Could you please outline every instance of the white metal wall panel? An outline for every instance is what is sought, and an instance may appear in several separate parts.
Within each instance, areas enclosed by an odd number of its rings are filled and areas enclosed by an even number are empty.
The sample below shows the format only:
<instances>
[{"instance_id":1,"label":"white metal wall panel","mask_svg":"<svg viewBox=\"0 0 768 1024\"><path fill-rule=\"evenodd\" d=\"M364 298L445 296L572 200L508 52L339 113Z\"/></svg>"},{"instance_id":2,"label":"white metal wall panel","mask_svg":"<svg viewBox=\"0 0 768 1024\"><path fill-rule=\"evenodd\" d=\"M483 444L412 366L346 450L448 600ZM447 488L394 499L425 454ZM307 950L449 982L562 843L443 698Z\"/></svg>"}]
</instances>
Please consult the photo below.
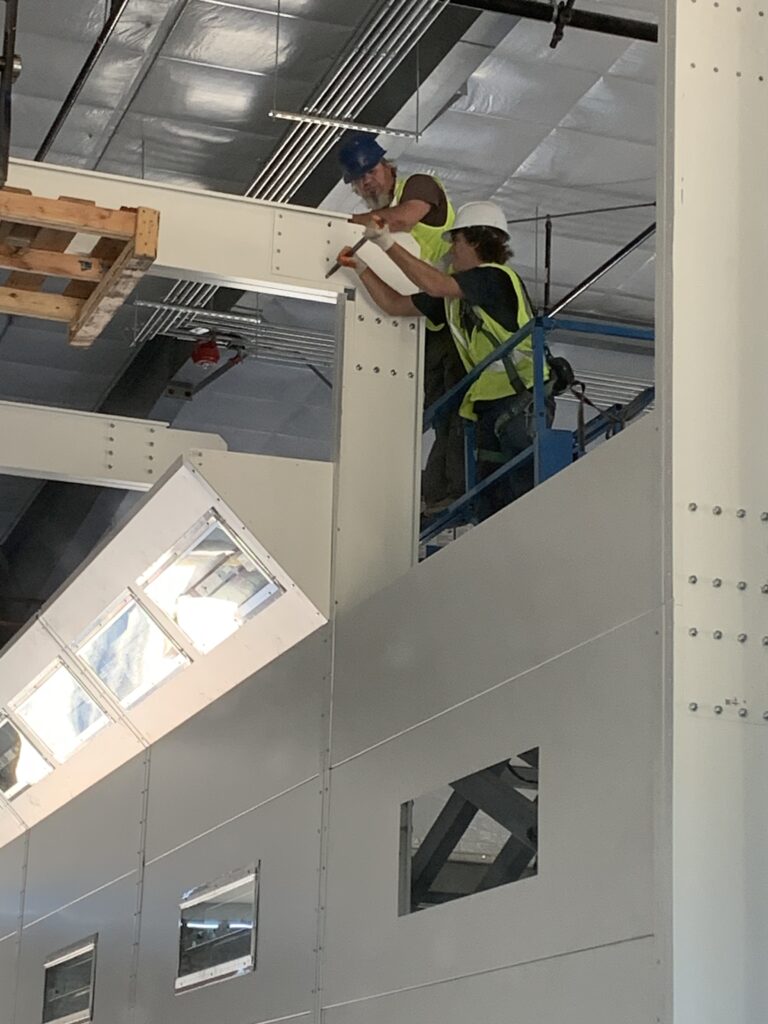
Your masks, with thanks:
<instances>
[{"instance_id":1,"label":"white metal wall panel","mask_svg":"<svg viewBox=\"0 0 768 1024\"><path fill-rule=\"evenodd\" d=\"M0 941L0 999L2 1000L3 1024L14 1024L14 1011L15 991L18 973L18 959L19 947L17 935L12 935Z\"/></svg>"},{"instance_id":2,"label":"white metal wall panel","mask_svg":"<svg viewBox=\"0 0 768 1024\"><path fill-rule=\"evenodd\" d=\"M40 918L137 869L142 837L143 792L145 787L145 755L140 755L121 767L56 813L43 820L31 831L24 919L25 928Z\"/></svg>"},{"instance_id":3,"label":"white metal wall panel","mask_svg":"<svg viewBox=\"0 0 768 1024\"><path fill-rule=\"evenodd\" d=\"M26 854L26 837L20 837L0 849L0 942L15 933L18 929L25 870ZM5 990L0 986L0 992Z\"/></svg>"},{"instance_id":4,"label":"white metal wall panel","mask_svg":"<svg viewBox=\"0 0 768 1024\"><path fill-rule=\"evenodd\" d=\"M182 1020L187 1024L259 1024L312 1010L319 856L320 786L314 781L203 836L146 866L138 978L136 1024L156 1024L160 1021ZM179 900L184 892L258 860L261 865L257 970L253 973L178 995L173 994L178 952Z\"/></svg>"},{"instance_id":5,"label":"white metal wall panel","mask_svg":"<svg viewBox=\"0 0 768 1024\"><path fill-rule=\"evenodd\" d=\"M339 618L335 671L333 756L334 764L523 672L657 606L661 597L657 421L651 415L454 543L360 607Z\"/></svg>"},{"instance_id":6,"label":"white metal wall panel","mask_svg":"<svg viewBox=\"0 0 768 1024\"><path fill-rule=\"evenodd\" d=\"M98 932L93 1024L131 1024L130 999L137 886L137 878L134 874L74 903L24 930L19 965L18 1004L13 1024L38 1024L42 1019L44 980L43 963L49 955Z\"/></svg>"},{"instance_id":7,"label":"white metal wall panel","mask_svg":"<svg viewBox=\"0 0 768 1024\"><path fill-rule=\"evenodd\" d=\"M650 1024L657 1021L655 988L658 980L652 939L641 939L543 961L530 963L428 986L390 993L385 996L327 1009L324 1014L324 1024L460 1024L477 1021L483 1024L628 1024Z\"/></svg>"},{"instance_id":8,"label":"white metal wall panel","mask_svg":"<svg viewBox=\"0 0 768 1024\"><path fill-rule=\"evenodd\" d=\"M324 627L152 746L151 779L147 824L147 859L152 859L318 775L320 768L321 713L331 668L330 627Z\"/></svg>"},{"instance_id":9,"label":"white metal wall panel","mask_svg":"<svg viewBox=\"0 0 768 1024\"><path fill-rule=\"evenodd\" d=\"M332 770L325 1001L332 1004L644 936L653 933L654 782L659 740L661 653L659 614L654 611L382 745ZM400 804L534 746L540 747L538 876L403 917L397 917ZM477 622L477 612L464 630L446 631L441 642L455 659L460 654ZM503 603L515 582L508 580L505 588L487 589L488 600ZM416 672L409 677L415 690L423 678Z\"/></svg>"}]
</instances>

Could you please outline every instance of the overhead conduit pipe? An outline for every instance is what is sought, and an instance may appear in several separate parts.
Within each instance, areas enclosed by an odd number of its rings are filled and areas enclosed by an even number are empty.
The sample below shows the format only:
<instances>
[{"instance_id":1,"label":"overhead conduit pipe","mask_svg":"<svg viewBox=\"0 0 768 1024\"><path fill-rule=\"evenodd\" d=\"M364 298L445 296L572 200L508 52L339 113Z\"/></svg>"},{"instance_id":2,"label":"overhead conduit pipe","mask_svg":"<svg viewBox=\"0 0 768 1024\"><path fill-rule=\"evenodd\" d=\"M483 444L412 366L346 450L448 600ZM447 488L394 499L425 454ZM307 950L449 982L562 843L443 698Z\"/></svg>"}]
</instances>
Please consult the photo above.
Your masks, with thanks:
<instances>
[{"instance_id":1,"label":"overhead conduit pipe","mask_svg":"<svg viewBox=\"0 0 768 1024\"><path fill-rule=\"evenodd\" d=\"M658 42L658 26L652 23L600 13L595 11L584 11L571 4L562 23L566 26L621 37L654 43ZM453 6L465 7L486 12L500 13L553 24L558 24L563 4L546 3L541 0L450 0Z\"/></svg>"},{"instance_id":2,"label":"overhead conduit pipe","mask_svg":"<svg viewBox=\"0 0 768 1024\"><path fill-rule=\"evenodd\" d=\"M77 76L41 145L33 159L39 163L45 160L101 55L111 39L116 27L130 0L113 0L108 17L86 60Z\"/></svg>"}]
</instances>

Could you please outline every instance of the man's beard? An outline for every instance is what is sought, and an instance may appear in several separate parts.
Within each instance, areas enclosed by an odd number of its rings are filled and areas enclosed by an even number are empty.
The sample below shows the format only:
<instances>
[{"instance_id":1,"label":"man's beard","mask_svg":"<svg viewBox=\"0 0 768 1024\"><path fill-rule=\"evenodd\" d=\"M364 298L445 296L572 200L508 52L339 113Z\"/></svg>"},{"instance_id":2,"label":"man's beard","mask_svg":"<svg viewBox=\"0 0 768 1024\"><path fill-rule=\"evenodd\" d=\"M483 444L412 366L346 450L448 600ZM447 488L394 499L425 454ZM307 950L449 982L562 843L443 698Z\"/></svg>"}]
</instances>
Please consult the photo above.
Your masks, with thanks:
<instances>
[{"instance_id":1,"label":"man's beard","mask_svg":"<svg viewBox=\"0 0 768 1024\"><path fill-rule=\"evenodd\" d=\"M370 210L376 210L386 208L392 205L394 197L394 188L386 191L370 194L358 193L360 197Z\"/></svg>"}]
</instances>

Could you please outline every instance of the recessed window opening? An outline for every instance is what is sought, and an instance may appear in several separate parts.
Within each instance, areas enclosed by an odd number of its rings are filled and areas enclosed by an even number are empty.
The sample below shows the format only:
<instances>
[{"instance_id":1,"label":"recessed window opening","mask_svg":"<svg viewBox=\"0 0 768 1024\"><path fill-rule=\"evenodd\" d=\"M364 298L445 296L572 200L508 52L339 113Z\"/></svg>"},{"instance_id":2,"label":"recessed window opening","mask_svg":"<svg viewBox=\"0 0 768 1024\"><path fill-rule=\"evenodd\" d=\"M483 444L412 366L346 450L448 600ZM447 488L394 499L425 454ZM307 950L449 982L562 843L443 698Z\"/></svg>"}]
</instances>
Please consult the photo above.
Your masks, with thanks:
<instances>
[{"instance_id":1,"label":"recessed window opening","mask_svg":"<svg viewBox=\"0 0 768 1024\"><path fill-rule=\"evenodd\" d=\"M401 805L399 914L403 915L537 875L538 868L538 797L539 749L534 748L516 757L497 763Z\"/></svg>"},{"instance_id":2,"label":"recessed window opening","mask_svg":"<svg viewBox=\"0 0 768 1024\"><path fill-rule=\"evenodd\" d=\"M179 959L175 987L178 992L255 971L256 959L259 877L259 866L255 865L231 874L215 882L198 888L185 895L180 904Z\"/></svg>"},{"instance_id":3,"label":"recessed window opening","mask_svg":"<svg viewBox=\"0 0 768 1024\"><path fill-rule=\"evenodd\" d=\"M51 956L45 964L44 994L42 1024L77 1024L93 1020L97 936L95 935Z\"/></svg>"},{"instance_id":4,"label":"recessed window opening","mask_svg":"<svg viewBox=\"0 0 768 1024\"><path fill-rule=\"evenodd\" d=\"M142 606L130 595L126 595L102 620L88 631L89 636L77 651L78 656L87 664L103 684L108 687L124 707L128 708L168 678L171 674L189 663L188 657L179 649Z\"/></svg>"},{"instance_id":5,"label":"recessed window opening","mask_svg":"<svg viewBox=\"0 0 768 1024\"><path fill-rule=\"evenodd\" d=\"M10 801L53 770L50 765L27 737L5 716L0 713L0 794Z\"/></svg>"},{"instance_id":6,"label":"recessed window opening","mask_svg":"<svg viewBox=\"0 0 768 1024\"><path fill-rule=\"evenodd\" d=\"M200 652L208 652L239 629L244 623L282 593L282 589L256 557L252 555L212 510L192 528L171 551L165 553L138 582L152 602L180 627Z\"/></svg>"},{"instance_id":7,"label":"recessed window opening","mask_svg":"<svg viewBox=\"0 0 768 1024\"><path fill-rule=\"evenodd\" d=\"M35 736L39 738L57 761L63 762L81 745L108 723L108 717L72 673L60 660L51 666L26 690L12 703L11 708Z\"/></svg>"}]
</instances>

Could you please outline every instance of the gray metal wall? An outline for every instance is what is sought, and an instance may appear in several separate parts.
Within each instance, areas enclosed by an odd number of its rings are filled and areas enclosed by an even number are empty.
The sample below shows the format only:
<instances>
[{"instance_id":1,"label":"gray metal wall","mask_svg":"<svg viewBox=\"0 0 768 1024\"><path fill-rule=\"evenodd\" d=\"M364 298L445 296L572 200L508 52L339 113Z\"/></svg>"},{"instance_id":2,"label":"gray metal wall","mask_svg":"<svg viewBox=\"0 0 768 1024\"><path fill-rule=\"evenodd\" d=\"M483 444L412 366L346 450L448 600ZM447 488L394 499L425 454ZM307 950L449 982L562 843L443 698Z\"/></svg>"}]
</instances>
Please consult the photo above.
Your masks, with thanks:
<instances>
[{"instance_id":1,"label":"gray metal wall","mask_svg":"<svg viewBox=\"0 0 768 1024\"><path fill-rule=\"evenodd\" d=\"M479 1019L488 1024L649 1024L657 1019L654 889L654 841L661 702L658 440L654 416L650 416L282 657L0 853L0 1024L37 1024L41 1020L43 960L51 951L99 932L95 1020L100 1024L252 1024L304 1017L333 1024L457 1024ZM398 917L399 804L532 746L540 747L539 870L535 877L405 917ZM262 862L257 968L256 973L175 996L179 896L255 860Z\"/></svg>"}]
</instances>

